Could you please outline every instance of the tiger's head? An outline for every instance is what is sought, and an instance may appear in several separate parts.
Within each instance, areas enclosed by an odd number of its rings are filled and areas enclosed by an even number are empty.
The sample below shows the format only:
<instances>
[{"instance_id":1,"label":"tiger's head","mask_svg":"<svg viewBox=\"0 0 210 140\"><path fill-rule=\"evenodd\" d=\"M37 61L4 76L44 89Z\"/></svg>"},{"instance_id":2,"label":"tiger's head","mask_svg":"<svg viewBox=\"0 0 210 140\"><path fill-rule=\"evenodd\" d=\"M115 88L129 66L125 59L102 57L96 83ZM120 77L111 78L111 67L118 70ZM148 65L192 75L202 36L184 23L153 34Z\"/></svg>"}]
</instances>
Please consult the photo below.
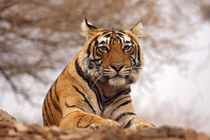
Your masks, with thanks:
<instances>
[{"instance_id":1,"label":"tiger's head","mask_svg":"<svg viewBox=\"0 0 210 140\"><path fill-rule=\"evenodd\" d=\"M132 83L136 81L143 64L143 53L141 48L140 43L138 38L142 36L143 31L143 27L142 23L138 23L130 30L115 29L103 28L98 28L94 26L85 19L81 26L82 30L82 34L87 38L87 42L85 43L84 47L79 54L78 58L82 71L90 78L95 82L99 82L108 84L112 86L121 86Z\"/></svg>"}]
</instances>

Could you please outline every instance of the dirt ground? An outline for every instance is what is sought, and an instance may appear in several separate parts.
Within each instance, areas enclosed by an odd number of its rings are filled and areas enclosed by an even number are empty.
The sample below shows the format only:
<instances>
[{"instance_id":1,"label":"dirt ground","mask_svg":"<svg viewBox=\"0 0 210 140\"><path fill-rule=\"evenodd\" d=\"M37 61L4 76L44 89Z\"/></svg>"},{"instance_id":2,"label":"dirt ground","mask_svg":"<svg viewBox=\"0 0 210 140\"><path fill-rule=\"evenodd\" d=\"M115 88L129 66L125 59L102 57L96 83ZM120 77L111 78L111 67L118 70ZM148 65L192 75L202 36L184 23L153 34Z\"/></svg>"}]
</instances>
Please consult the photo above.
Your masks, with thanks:
<instances>
[{"instance_id":1,"label":"dirt ground","mask_svg":"<svg viewBox=\"0 0 210 140\"><path fill-rule=\"evenodd\" d=\"M16 119L6 112L2 110L0 110L0 140L29 140L27 139L34 140L140 140L138 139L145 140L210 140L210 139L207 135L203 133L199 133L195 131L190 129L176 128L177 127L164 126L157 128L153 129L139 130L133 130L120 128L106 129L91 130L85 129L74 129L66 131L67 130L62 130L55 126L51 127L43 127L39 125L25 125L21 123L16 121Z\"/></svg>"}]
</instances>

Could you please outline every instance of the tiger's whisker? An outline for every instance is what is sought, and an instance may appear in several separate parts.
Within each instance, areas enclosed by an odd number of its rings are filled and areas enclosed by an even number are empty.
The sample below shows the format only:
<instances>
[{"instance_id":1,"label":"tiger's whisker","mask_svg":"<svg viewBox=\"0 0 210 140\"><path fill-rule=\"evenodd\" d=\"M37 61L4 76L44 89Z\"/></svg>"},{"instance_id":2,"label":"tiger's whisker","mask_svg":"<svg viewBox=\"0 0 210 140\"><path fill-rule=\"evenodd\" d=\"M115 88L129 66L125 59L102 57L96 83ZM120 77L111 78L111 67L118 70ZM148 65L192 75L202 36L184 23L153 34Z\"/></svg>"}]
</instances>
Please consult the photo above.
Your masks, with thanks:
<instances>
[{"instance_id":1,"label":"tiger's whisker","mask_svg":"<svg viewBox=\"0 0 210 140\"><path fill-rule=\"evenodd\" d=\"M102 77L101 74L95 79L97 80L94 80L92 87L95 85L98 80Z\"/></svg>"}]
</instances>

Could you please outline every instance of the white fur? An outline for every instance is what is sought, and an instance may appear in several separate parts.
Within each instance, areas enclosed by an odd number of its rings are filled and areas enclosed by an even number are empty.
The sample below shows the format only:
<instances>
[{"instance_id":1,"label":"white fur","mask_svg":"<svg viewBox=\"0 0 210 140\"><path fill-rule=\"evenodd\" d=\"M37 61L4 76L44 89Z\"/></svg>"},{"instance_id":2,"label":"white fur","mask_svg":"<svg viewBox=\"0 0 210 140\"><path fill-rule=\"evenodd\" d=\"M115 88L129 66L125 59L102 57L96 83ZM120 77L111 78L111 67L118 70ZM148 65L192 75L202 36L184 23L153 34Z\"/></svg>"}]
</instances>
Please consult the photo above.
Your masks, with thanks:
<instances>
[{"instance_id":1,"label":"white fur","mask_svg":"<svg viewBox=\"0 0 210 140\"><path fill-rule=\"evenodd\" d=\"M119 86L127 84L126 83L126 79L125 78L117 77L115 78L109 79L109 84L113 86Z\"/></svg>"},{"instance_id":2,"label":"white fur","mask_svg":"<svg viewBox=\"0 0 210 140\"><path fill-rule=\"evenodd\" d=\"M88 39L88 35L89 37L88 32L89 28L88 27L85 21L85 19L81 24L81 31L82 29L81 36L82 34L85 38L86 36L86 39Z\"/></svg>"},{"instance_id":3,"label":"white fur","mask_svg":"<svg viewBox=\"0 0 210 140\"><path fill-rule=\"evenodd\" d=\"M109 81L108 81L110 85L115 86L120 86L126 84L126 79L124 77L125 77L127 72L126 72L124 68L119 72L119 75L123 77L115 77L113 77L117 75L117 72L110 67L108 68L110 68L109 71L110 69L109 73L109 77L110 77Z\"/></svg>"},{"instance_id":4,"label":"white fur","mask_svg":"<svg viewBox=\"0 0 210 140\"><path fill-rule=\"evenodd\" d=\"M89 61L88 63L88 58L87 54L82 54L84 55L79 55L79 60L78 58L80 66L83 72L87 72L87 74L92 78L90 79L94 80L98 78L100 74L98 70L96 68L90 69L89 70L88 65Z\"/></svg>"},{"instance_id":5,"label":"white fur","mask_svg":"<svg viewBox=\"0 0 210 140\"><path fill-rule=\"evenodd\" d=\"M86 22L84 19L83 22L81 24L81 31L82 29L81 36L82 34L85 38L86 36L87 41L90 35L89 34L90 29L91 30L86 23ZM89 25L93 25L88 21L87 21Z\"/></svg>"},{"instance_id":6,"label":"white fur","mask_svg":"<svg viewBox=\"0 0 210 140\"><path fill-rule=\"evenodd\" d=\"M140 22L136 24L131 30L131 32L132 32L138 37L142 37L143 36L143 32L144 28L142 23Z\"/></svg>"}]
</instances>

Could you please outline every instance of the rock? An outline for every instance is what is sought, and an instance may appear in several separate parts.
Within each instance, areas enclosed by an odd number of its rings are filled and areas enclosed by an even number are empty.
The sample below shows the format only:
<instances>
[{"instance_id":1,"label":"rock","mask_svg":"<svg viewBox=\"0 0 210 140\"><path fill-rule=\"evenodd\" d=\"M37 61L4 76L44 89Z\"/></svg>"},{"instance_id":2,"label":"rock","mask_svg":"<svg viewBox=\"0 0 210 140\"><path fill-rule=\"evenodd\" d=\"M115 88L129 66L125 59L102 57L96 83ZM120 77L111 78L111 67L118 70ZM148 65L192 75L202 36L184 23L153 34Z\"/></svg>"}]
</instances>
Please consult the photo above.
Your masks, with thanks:
<instances>
[{"instance_id":1,"label":"rock","mask_svg":"<svg viewBox=\"0 0 210 140\"><path fill-rule=\"evenodd\" d=\"M0 114L7 114L5 115L0 115L2 122L0 122L0 140L22 140L26 139L35 140L58 140L56 139L63 140L96 140L94 139L101 140L139 140L137 139L146 140L210 140L210 139L206 134L202 133L197 133L196 131L189 129L178 128L176 127L164 126L157 128L153 128L142 130L134 130L121 128L105 129L92 130L84 129L80 129L62 130L55 126L49 127L42 127L38 125L25 125L21 123L17 123L15 122L15 118L9 115L5 112L1 112Z\"/></svg>"},{"instance_id":2,"label":"rock","mask_svg":"<svg viewBox=\"0 0 210 140\"><path fill-rule=\"evenodd\" d=\"M16 119L5 111L1 110L0 111L0 123L11 123L12 124L16 122Z\"/></svg>"}]
</instances>

